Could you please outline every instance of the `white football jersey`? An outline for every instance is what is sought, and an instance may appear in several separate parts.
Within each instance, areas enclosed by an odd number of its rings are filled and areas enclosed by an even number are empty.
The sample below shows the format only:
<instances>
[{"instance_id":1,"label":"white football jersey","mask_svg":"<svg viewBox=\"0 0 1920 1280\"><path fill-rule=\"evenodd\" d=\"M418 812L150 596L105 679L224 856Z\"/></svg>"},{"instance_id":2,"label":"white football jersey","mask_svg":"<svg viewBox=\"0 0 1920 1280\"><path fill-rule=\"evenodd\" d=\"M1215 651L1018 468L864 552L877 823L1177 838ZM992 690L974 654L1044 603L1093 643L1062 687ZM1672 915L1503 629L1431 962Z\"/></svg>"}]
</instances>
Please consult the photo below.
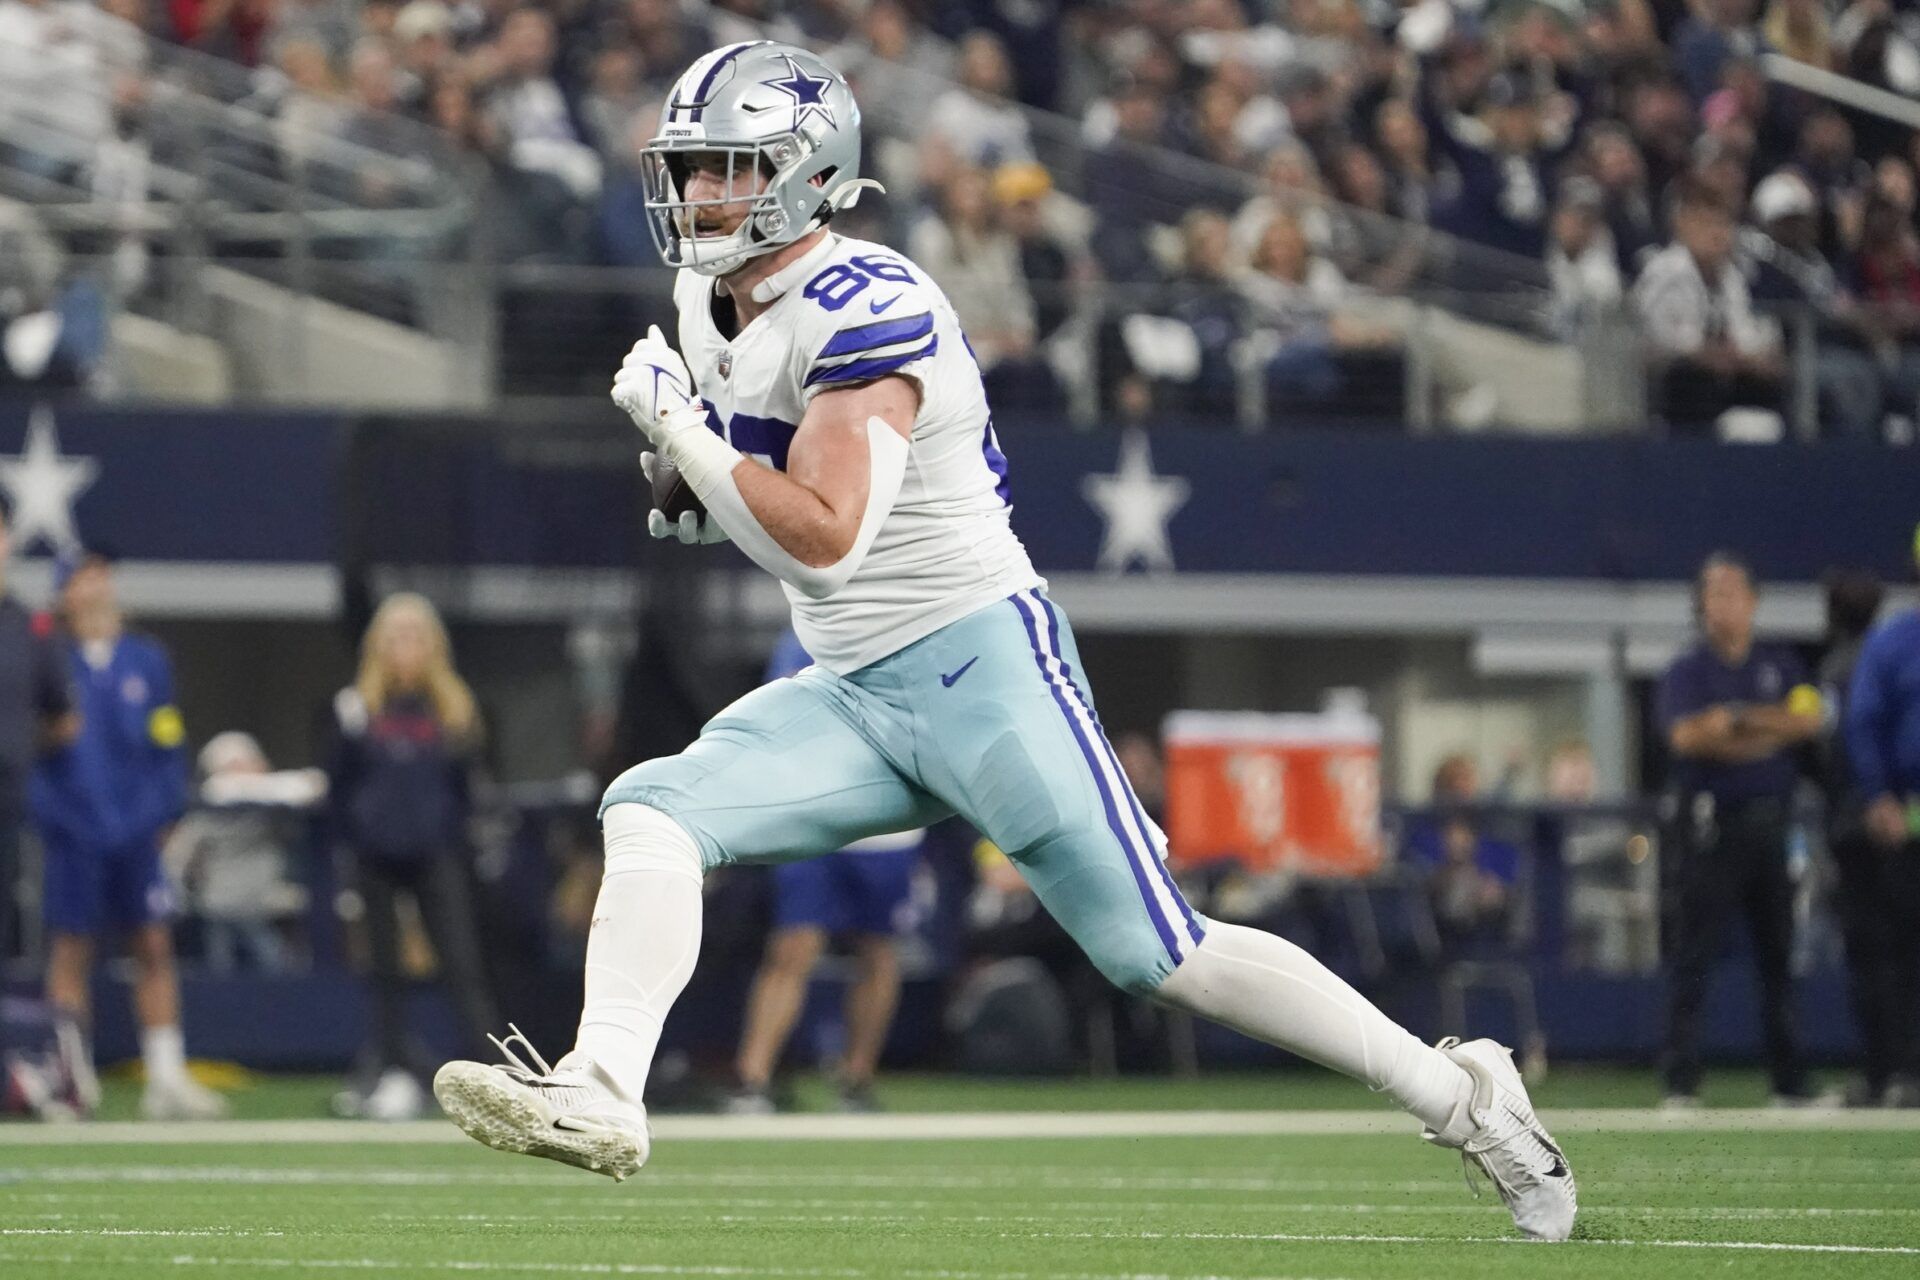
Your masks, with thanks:
<instances>
[{"instance_id":1,"label":"white football jersey","mask_svg":"<svg viewBox=\"0 0 1920 1280\"><path fill-rule=\"evenodd\" d=\"M756 288L778 298L730 341L722 334L713 313L717 280L682 269L675 285L679 345L714 425L738 450L784 472L792 439L814 395L895 373L913 378L922 392L900 494L855 574L827 600L813 600L785 585L799 639L818 664L840 675L860 669L995 601L1043 584L1010 526L1006 461L998 446L977 365L946 296L918 268L884 245L828 234L819 246Z\"/></svg>"}]
</instances>

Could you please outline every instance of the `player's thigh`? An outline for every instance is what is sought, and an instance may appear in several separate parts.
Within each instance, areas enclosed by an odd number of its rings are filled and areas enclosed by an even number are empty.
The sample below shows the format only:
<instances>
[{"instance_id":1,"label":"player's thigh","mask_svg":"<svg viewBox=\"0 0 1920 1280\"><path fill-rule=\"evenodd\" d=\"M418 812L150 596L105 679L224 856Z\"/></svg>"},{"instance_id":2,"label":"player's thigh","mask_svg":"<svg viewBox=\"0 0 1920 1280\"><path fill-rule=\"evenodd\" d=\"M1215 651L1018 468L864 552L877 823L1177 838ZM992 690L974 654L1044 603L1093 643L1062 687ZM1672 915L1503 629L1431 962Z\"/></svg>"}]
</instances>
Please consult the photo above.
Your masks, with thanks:
<instances>
[{"instance_id":1,"label":"player's thigh","mask_svg":"<svg viewBox=\"0 0 1920 1280\"><path fill-rule=\"evenodd\" d=\"M938 801L900 775L883 754L849 724L842 707L814 684L833 677L813 672L770 683L738 700L711 720L686 752L637 765L612 782L603 800L602 811L618 803L643 803L673 817L696 838L706 868L730 862L776 862L826 853L872 835L926 825L949 812Z\"/></svg>"},{"instance_id":2,"label":"player's thigh","mask_svg":"<svg viewBox=\"0 0 1920 1280\"><path fill-rule=\"evenodd\" d=\"M1047 908L1108 978L1130 991L1151 991L1186 957L1204 936L1204 922L1188 906L1164 865L1164 843L1157 826L1146 816L1099 724L1066 620L1042 594L1021 592L1005 608L971 620L962 648L979 651L978 682L951 715L927 718L955 769L956 807L1011 856Z\"/></svg>"}]
</instances>

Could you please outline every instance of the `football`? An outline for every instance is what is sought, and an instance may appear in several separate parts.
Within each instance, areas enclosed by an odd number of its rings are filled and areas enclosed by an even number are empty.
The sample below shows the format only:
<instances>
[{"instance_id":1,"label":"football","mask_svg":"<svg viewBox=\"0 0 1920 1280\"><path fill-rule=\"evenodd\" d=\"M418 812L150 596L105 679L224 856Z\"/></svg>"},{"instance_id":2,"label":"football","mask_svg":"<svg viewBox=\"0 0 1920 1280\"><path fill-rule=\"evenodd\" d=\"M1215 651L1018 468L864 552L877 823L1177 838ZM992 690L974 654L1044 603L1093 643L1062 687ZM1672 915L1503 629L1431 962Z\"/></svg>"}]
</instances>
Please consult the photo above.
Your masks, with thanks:
<instances>
[{"instance_id":1,"label":"football","mask_svg":"<svg viewBox=\"0 0 1920 1280\"><path fill-rule=\"evenodd\" d=\"M653 506L663 512L669 524L676 523L682 514L689 511L699 513L704 520L706 512L703 505L675 464L657 454L654 461L651 487Z\"/></svg>"}]
</instances>

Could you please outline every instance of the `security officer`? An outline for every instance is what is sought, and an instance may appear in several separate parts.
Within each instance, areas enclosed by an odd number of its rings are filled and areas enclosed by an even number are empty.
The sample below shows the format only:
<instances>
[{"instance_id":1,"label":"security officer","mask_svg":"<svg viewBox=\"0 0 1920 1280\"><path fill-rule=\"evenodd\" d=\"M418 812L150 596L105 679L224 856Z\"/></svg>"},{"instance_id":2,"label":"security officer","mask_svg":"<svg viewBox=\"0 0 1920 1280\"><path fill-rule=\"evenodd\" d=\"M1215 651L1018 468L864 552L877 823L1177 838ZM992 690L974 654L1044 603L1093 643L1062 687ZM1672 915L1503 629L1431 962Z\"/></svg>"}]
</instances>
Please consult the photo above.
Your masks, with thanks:
<instances>
[{"instance_id":1,"label":"security officer","mask_svg":"<svg viewBox=\"0 0 1920 1280\"><path fill-rule=\"evenodd\" d=\"M28 772L37 754L69 743L78 729L63 663L37 623L6 590L6 572L10 557L10 513L0 500L0 964L10 956L15 919L19 846Z\"/></svg>"},{"instance_id":2,"label":"security officer","mask_svg":"<svg viewBox=\"0 0 1920 1280\"><path fill-rule=\"evenodd\" d=\"M171 665L158 641L125 630L108 559L97 553L61 559L55 575L64 633L60 639L81 707L81 733L66 750L44 758L35 769L29 793L44 848L44 911L49 934L47 993L50 1001L87 1026L92 964L97 937L108 930L125 931L136 968L134 999L147 1082L141 1112L152 1119L194 1119L222 1114L225 1103L188 1076L180 1025L180 996L169 928L175 897L161 865L160 847L165 831L179 818L186 801L187 763L181 717L173 702Z\"/></svg>"},{"instance_id":3,"label":"security officer","mask_svg":"<svg viewBox=\"0 0 1920 1280\"><path fill-rule=\"evenodd\" d=\"M1819 696L1790 651L1752 640L1758 589L1749 566L1734 554L1719 551L1704 561L1696 580L1696 610L1703 638L1673 661L1659 685L1658 718L1673 755L1665 861L1670 985L1665 1071L1666 1102L1671 1109L1696 1106L1700 1079L1699 1018L1710 974L1732 919L1743 915L1751 935L1762 988L1766 1047L1776 1105L1792 1105L1809 1097L1792 1030L1790 972L1793 886L1787 864L1790 806L1797 775L1792 749L1816 735L1821 725Z\"/></svg>"},{"instance_id":4,"label":"security officer","mask_svg":"<svg viewBox=\"0 0 1920 1280\"><path fill-rule=\"evenodd\" d=\"M1855 786L1865 802L1864 828L1884 920L1888 923L1880 995L1887 1083L1882 1100L1888 1105L1920 1105L1920 1036L1916 1035L1916 1002L1920 995L1920 610L1906 610L1884 621L1867 638L1853 672L1845 718L1845 737ZM1920 566L1920 533L1917 529L1914 551Z\"/></svg>"}]
</instances>

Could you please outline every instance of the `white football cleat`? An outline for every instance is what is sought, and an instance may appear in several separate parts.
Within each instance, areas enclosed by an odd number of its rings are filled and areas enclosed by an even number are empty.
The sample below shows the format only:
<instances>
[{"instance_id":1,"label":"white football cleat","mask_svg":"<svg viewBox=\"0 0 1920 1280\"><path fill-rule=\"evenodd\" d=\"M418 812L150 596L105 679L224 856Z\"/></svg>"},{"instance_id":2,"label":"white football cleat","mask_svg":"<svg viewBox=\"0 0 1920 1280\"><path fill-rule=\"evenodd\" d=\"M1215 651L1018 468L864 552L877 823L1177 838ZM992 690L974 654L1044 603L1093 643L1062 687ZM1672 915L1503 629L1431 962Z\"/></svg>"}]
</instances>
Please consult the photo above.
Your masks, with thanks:
<instances>
[{"instance_id":1,"label":"white football cleat","mask_svg":"<svg viewBox=\"0 0 1920 1280\"><path fill-rule=\"evenodd\" d=\"M1570 1236L1577 1212L1576 1183L1564 1155L1539 1122L1509 1050L1488 1038L1465 1042L1449 1036L1435 1046L1470 1075L1474 1088L1464 1117L1456 1117L1465 1138L1423 1130L1425 1139L1460 1150L1472 1184L1471 1170L1477 1166L1495 1186L1519 1228L1528 1238L1562 1242Z\"/></svg>"},{"instance_id":2,"label":"white football cleat","mask_svg":"<svg viewBox=\"0 0 1920 1280\"><path fill-rule=\"evenodd\" d=\"M500 1151L539 1156L623 1180L638 1170L649 1156L651 1136L644 1109L617 1093L592 1061L564 1059L558 1069L552 1068L511 1023L507 1039L489 1037L509 1061L503 1065L454 1060L441 1067L434 1079L433 1092L446 1116L476 1141ZM532 1061L531 1067L513 1047L516 1041Z\"/></svg>"},{"instance_id":3,"label":"white football cleat","mask_svg":"<svg viewBox=\"0 0 1920 1280\"><path fill-rule=\"evenodd\" d=\"M213 1120L225 1118L229 1110L226 1100L218 1093L185 1076L163 1082L150 1082L142 1094L140 1113L144 1119L157 1121L200 1120Z\"/></svg>"}]
</instances>

